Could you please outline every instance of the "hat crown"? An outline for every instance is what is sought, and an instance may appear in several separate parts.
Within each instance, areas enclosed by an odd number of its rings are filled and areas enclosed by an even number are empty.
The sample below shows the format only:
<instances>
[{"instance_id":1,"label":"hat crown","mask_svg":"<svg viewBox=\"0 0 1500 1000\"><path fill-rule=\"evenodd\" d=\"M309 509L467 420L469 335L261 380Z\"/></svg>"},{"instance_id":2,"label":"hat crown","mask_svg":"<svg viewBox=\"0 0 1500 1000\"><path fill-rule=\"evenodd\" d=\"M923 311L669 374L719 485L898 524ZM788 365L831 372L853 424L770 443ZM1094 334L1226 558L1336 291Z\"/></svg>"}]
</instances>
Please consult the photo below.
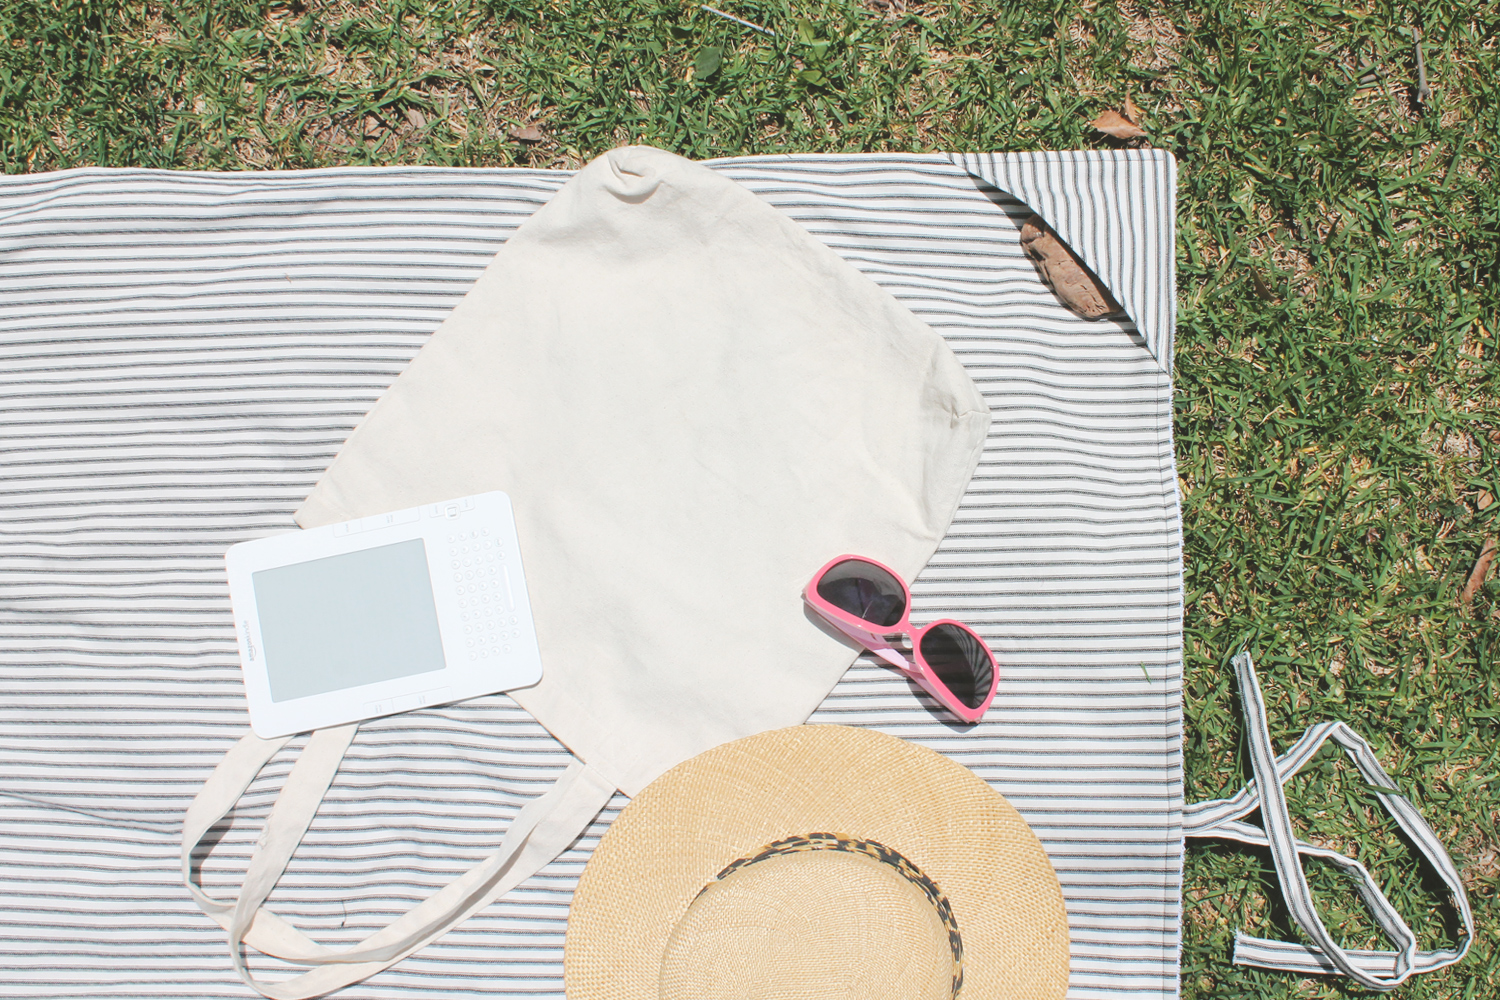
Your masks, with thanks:
<instances>
[{"instance_id":1,"label":"hat crown","mask_svg":"<svg viewBox=\"0 0 1500 1000\"><path fill-rule=\"evenodd\" d=\"M634 798L607 830L580 880L570 912L565 957L568 1000L838 1000L848 997L951 997L961 975L961 998L1062 1000L1068 985L1068 924L1059 883L1042 846L1018 812L971 770L929 749L872 730L820 725L791 727L726 743L673 768ZM881 966L915 940L911 955L929 974L909 989L863 988L858 969ZM821 976L798 949L825 950L834 973Z\"/></svg>"},{"instance_id":2,"label":"hat crown","mask_svg":"<svg viewBox=\"0 0 1500 1000\"><path fill-rule=\"evenodd\" d=\"M660 1000L952 1000L961 982L961 942L950 910L937 885L897 852L878 844L828 835L788 838L731 865L696 897L667 940L660 977Z\"/></svg>"}]
</instances>

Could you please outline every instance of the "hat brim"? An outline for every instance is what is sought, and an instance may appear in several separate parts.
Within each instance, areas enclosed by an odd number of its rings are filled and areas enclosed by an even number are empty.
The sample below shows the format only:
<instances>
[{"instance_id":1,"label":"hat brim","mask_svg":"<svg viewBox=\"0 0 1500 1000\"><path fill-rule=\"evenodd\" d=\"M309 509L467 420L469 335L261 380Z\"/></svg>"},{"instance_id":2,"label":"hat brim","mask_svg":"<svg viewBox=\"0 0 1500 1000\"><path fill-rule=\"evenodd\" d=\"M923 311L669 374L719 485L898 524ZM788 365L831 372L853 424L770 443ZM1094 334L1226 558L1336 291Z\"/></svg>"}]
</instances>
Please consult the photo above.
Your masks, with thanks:
<instances>
[{"instance_id":1,"label":"hat brim","mask_svg":"<svg viewBox=\"0 0 1500 1000\"><path fill-rule=\"evenodd\" d=\"M603 837L579 882L570 913L565 951L565 988L569 1000L657 1000L662 959L669 936L694 899L728 865L786 837L829 832L876 841L900 852L936 883L950 902L963 943L963 997L1056 1000L1065 995L1068 978L1068 924L1059 882L1042 846L1016 810L972 771L933 751L872 730L822 725L792 727L741 739L700 754L663 774L630 803Z\"/></svg>"}]
</instances>

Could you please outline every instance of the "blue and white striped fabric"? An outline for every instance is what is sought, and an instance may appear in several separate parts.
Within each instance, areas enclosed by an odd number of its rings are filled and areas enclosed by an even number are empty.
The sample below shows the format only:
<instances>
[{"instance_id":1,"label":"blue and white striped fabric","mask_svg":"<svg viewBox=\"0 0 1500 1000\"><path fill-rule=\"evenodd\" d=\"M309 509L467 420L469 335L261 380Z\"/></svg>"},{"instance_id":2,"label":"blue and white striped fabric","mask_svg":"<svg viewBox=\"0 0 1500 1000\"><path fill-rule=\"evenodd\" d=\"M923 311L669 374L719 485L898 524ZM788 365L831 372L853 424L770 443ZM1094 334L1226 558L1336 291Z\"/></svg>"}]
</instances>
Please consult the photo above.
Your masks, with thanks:
<instances>
[{"instance_id":1,"label":"blue and white striped fabric","mask_svg":"<svg viewBox=\"0 0 1500 1000\"><path fill-rule=\"evenodd\" d=\"M1302 973L1345 973L1366 988L1382 991L1394 989L1416 973L1432 971L1460 961L1468 952L1474 933L1473 916L1461 876L1437 836L1383 768L1367 742L1344 723L1331 720L1309 728L1291 749L1278 757L1272 746L1264 701L1249 652L1239 652L1232 661L1239 687L1254 781L1233 797L1193 804L1184 810L1186 837L1230 839L1270 850L1283 900L1313 945L1259 938L1236 932L1235 963ZM1447 887L1464 929L1457 947L1418 951L1416 935L1392 905L1363 864L1336 851L1297 840L1282 785L1310 761L1328 739L1340 745L1371 789L1380 789L1380 800L1402 831ZM1342 948L1319 916L1302 866L1302 856L1324 859L1351 876L1364 903L1397 951ZM1244 821L1259 811L1261 826Z\"/></svg>"},{"instance_id":2,"label":"blue and white striped fabric","mask_svg":"<svg viewBox=\"0 0 1500 1000\"><path fill-rule=\"evenodd\" d=\"M1085 263L1108 286L1133 321L1151 353L1170 372L1175 330L1175 171L1159 151L1143 150L1109 155L1080 151L1042 151L1006 154L954 154L955 163L1038 212Z\"/></svg>"},{"instance_id":3,"label":"blue and white striped fabric","mask_svg":"<svg viewBox=\"0 0 1500 1000\"><path fill-rule=\"evenodd\" d=\"M182 888L176 857L182 814L203 780L247 725L222 561L229 544L282 529L346 437L516 227L568 179L543 171L386 168L227 175L91 169L0 179L0 491L0 995L50 998L245 997L217 929ZM995 411L984 456L944 543L913 587L916 620L951 615L980 630L1001 659L1001 689L984 723L959 731L900 675L862 658L812 720L870 726L934 748L969 766L1012 800L1044 841L1062 882L1072 928L1071 998L1165 998L1177 994L1182 845L1180 524L1171 441L1172 159L1150 150L1013 156L874 155L741 158L711 163L807 228L945 336ZM517 809L557 778L572 756L506 696L365 723L271 906L331 946L356 943L492 852ZM562 996L561 956L570 893L599 836L624 802L618 795L580 842L537 876L424 951L344 992L362 998ZM1134 320L1084 323L1057 303L1019 247L1019 223L1038 210L1107 282ZM273 760L203 863L206 890L230 896L293 754Z\"/></svg>"}]
</instances>

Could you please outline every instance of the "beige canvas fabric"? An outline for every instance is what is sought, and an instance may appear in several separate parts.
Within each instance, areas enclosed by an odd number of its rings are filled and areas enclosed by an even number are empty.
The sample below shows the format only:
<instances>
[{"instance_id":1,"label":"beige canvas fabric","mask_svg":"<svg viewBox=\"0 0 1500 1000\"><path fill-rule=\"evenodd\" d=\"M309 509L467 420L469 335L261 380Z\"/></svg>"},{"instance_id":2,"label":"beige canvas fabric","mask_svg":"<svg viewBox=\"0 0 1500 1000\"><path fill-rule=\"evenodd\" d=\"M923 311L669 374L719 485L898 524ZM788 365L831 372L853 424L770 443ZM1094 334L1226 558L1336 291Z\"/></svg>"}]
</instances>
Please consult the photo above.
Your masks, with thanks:
<instances>
[{"instance_id":1,"label":"beige canvas fabric","mask_svg":"<svg viewBox=\"0 0 1500 1000\"><path fill-rule=\"evenodd\" d=\"M917 575L944 534L978 458L990 415L984 400L943 340L882 289L746 190L705 168L657 149L631 148L611 152L586 168L518 232L354 435L296 516L310 526L487 490L505 490L514 504L544 662L543 680L514 696L579 757L630 795L675 763L721 742L806 719L852 659L804 624L800 590L824 561L844 551L875 555L902 573Z\"/></svg>"},{"instance_id":2,"label":"beige canvas fabric","mask_svg":"<svg viewBox=\"0 0 1500 1000\"><path fill-rule=\"evenodd\" d=\"M271 837L252 862L246 897L231 903L194 893L237 942L322 968L280 986L244 977L269 997L309 997L363 977L419 947L563 851L616 787L632 795L673 765L721 743L804 721L851 662L855 652L808 626L799 593L817 567L844 551L870 555L912 578L941 541L979 457L991 416L982 397L942 339L883 290L750 192L705 168L657 149L614 150L587 166L511 238L468 294L351 437L296 517L307 527L489 490L505 490L513 502L544 665L541 683L512 695L581 759L471 881L336 958L260 907L307 825L353 730L318 733L282 796ZM248 736L234 764L217 772L190 813L184 840L184 874L194 842L228 809L276 747Z\"/></svg>"}]
</instances>

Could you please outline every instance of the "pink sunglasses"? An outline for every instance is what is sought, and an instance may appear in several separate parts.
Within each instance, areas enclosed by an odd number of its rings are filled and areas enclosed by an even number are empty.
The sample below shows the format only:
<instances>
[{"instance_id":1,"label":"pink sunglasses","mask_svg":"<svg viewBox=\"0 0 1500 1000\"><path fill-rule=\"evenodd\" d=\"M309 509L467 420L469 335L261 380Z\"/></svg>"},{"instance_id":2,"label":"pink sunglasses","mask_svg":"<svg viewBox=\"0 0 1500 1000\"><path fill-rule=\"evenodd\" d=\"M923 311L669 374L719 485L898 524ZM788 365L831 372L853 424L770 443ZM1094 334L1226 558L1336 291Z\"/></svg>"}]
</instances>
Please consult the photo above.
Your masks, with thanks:
<instances>
[{"instance_id":1,"label":"pink sunglasses","mask_svg":"<svg viewBox=\"0 0 1500 1000\"><path fill-rule=\"evenodd\" d=\"M828 622L912 679L949 711L965 722L978 722L992 702L998 683L998 671L992 651L973 630L959 622L944 619L913 629L910 620L911 595L906 583L893 571L872 559L843 554L821 568L804 590L804 601ZM910 635L912 660L886 640L896 635Z\"/></svg>"}]
</instances>

